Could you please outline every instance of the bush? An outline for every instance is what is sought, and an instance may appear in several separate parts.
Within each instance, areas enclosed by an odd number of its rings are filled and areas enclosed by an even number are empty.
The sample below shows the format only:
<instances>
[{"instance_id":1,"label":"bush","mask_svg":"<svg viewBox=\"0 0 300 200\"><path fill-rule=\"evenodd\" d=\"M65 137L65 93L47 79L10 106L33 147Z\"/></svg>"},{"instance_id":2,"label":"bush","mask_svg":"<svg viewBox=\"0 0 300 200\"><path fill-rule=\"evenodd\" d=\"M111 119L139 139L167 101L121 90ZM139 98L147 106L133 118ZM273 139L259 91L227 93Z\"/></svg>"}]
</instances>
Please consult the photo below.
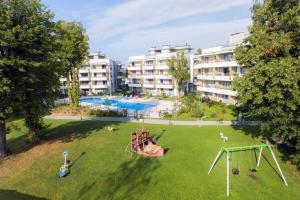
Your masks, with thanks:
<instances>
[{"instance_id":1,"label":"bush","mask_svg":"<svg viewBox=\"0 0 300 200\"><path fill-rule=\"evenodd\" d=\"M166 119L170 119L172 116L173 115L168 112L163 112L162 115L163 118Z\"/></svg>"},{"instance_id":2,"label":"bush","mask_svg":"<svg viewBox=\"0 0 300 200\"><path fill-rule=\"evenodd\" d=\"M226 113L226 109L225 106L222 106L221 111L222 114L225 114Z\"/></svg>"},{"instance_id":3,"label":"bush","mask_svg":"<svg viewBox=\"0 0 300 200\"><path fill-rule=\"evenodd\" d=\"M196 118L200 118L202 117L204 113L202 107L200 106L200 102L194 101L196 102L193 102L190 113L191 113L191 116Z\"/></svg>"},{"instance_id":4,"label":"bush","mask_svg":"<svg viewBox=\"0 0 300 200\"><path fill-rule=\"evenodd\" d=\"M214 118L218 115L214 112L210 114L211 119L212 118Z\"/></svg>"},{"instance_id":5,"label":"bush","mask_svg":"<svg viewBox=\"0 0 300 200\"><path fill-rule=\"evenodd\" d=\"M123 114L116 111L110 110L106 111L100 110L91 110L89 114L89 115L103 117L123 117Z\"/></svg>"},{"instance_id":6,"label":"bush","mask_svg":"<svg viewBox=\"0 0 300 200\"><path fill-rule=\"evenodd\" d=\"M191 93L186 96L181 98L181 108L179 112L182 113L190 113L192 117L201 118L203 115L203 108L201 103L199 100L199 96L195 93Z\"/></svg>"},{"instance_id":7,"label":"bush","mask_svg":"<svg viewBox=\"0 0 300 200\"><path fill-rule=\"evenodd\" d=\"M122 117L125 115L127 115L127 111L126 111L122 113L116 111L110 110L105 111L101 110L95 110L90 108L84 107L72 108L69 106L58 106L52 109L52 111L53 114L63 115L80 116L99 116L118 117Z\"/></svg>"}]
</instances>

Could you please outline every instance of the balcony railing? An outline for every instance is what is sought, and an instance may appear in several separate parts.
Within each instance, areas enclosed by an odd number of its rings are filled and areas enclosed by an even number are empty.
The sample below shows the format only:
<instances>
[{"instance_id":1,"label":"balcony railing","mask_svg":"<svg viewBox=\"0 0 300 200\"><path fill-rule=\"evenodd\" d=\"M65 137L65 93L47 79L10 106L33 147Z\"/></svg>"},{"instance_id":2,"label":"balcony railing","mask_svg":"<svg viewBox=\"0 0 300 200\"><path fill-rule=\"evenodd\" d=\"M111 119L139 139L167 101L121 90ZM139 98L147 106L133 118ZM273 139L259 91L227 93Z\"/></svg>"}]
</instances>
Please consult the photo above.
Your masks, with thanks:
<instances>
[{"instance_id":1,"label":"balcony railing","mask_svg":"<svg viewBox=\"0 0 300 200\"><path fill-rule=\"evenodd\" d=\"M172 83L170 82L156 82L157 85L172 85Z\"/></svg>"},{"instance_id":2,"label":"balcony railing","mask_svg":"<svg viewBox=\"0 0 300 200\"><path fill-rule=\"evenodd\" d=\"M229 76L230 75L229 71L228 73L220 72L215 73L216 76Z\"/></svg>"},{"instance_id":3,"label":"balcony railing","mask_svg":"<svg viewBox=\"0 0 300 200\"><path fill-rule=\"evenodd\" d=\"M202 60L198 62L195 62L195 64L201 64L210 63L223 62L227 62L234 61L234 59L232 58L228 58L230 59L220 59L206 60Z\"/></svg>"}]
</instances>

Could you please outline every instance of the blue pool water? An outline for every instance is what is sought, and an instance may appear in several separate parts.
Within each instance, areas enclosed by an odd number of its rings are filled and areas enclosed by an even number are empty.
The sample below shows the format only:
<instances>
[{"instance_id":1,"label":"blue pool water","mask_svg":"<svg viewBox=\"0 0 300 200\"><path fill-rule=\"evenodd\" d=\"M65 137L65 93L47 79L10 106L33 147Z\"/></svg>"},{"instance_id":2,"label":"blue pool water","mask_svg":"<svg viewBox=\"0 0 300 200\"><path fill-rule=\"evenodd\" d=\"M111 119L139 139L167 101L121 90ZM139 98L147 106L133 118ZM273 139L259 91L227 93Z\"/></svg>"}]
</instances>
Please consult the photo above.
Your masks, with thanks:
<instances>
[{"instance_id":1,"label":"blue pool water","mask_svg":"<svg viewBox=\"0 0 300 200\"><path fill-rule=\"evenodd\" d=\"M81 98L80 101L82 102L93 103L99 105L104 105L115 106L121 108L127 109L138 110L138 111L148 109L153 107L156 105L150 104L140 103L126 102L119 100L109 99L97 98L93 97L90 97L86 98Z\"/></svg>"}]
</instances>

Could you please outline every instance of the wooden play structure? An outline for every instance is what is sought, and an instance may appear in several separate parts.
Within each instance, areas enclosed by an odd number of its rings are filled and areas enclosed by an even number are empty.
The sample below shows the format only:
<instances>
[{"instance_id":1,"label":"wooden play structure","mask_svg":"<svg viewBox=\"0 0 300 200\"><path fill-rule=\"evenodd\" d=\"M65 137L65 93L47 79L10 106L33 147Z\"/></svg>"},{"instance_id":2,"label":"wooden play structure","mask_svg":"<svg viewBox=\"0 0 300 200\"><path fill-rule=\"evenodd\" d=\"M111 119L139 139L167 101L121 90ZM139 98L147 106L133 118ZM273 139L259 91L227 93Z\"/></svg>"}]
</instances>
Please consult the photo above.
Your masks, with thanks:
<instances>
[{"instance_id":1,"label":"wooden play structure","mask_svg":"<svg viewBox=\"0 0 300 200\"><path fill-rule=\"evenodd\" d=\"M133 154L134 153L136 153L144 156L151 157L163 156L164 154L164 148L160 147L161 146L156 145L156 141L152 138L150 137L150 133L144 129L144 119L142 122L142 128L141 130L137 129L136 130L134 133L131 133L130 138L130 142L127 146L125 150L125 152Z\"/></svg>"},{"instance_id":2,"label":"wooden play structure","mask_svg":"<svg viewBox=\"0 0 300 200\"><path fill-rule=\"evenodd\" d=\"M226 180L227 178L227 196L229 196L229 176L230 162L231 158L230 157L232 152L238 152L250 150L255 151L255 150L259 150L259 154L257 162L254 164L256 164L255 169L253 168L248 170L253 170L253 171L257 169L260 163L261 158L264 147L265 148L270 151L271 154L273 158L280 173L280 175L283 181L286 186L288 185L286 180L280 167L272 149L269 145L265 144L261 144L257 145L248 146L234 147L222 147L218 153L210 168L208 172L209 175L223 153L226 153L227 173ZM232 172L234 175L238 175L240 173L239 168L233 168Z\"/></svg>"}]
</instances>

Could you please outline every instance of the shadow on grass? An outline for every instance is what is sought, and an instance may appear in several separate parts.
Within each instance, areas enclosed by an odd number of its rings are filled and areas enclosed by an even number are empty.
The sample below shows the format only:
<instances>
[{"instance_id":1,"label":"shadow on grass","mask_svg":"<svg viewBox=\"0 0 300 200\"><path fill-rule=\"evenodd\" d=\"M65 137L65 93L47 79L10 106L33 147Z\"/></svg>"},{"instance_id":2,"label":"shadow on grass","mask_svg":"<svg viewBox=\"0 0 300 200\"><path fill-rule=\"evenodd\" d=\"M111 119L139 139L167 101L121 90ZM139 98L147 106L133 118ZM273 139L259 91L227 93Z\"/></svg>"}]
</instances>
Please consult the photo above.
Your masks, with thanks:
<instances>
[{"instance_id":1,"label":"shadow on grass","mask_svg":"<svg viewBox=\"0 0 300 200\"><path fill-rule=\"evenodd\" d=\"M277 146L279 147L277 148L279 152L280 152L282 156L281 157L282 160L286 162L289 161L290 161L294 158L292 156L298 153L297 152L297 151L295 147L288 147L287 145L283 144L278 144ZM300 171L300 168L297 169Z\"/></svg>"},{"instance_id":2,"label":"shadow on grass","mask_svg":"<svg viewBox=\"0 0 300 200\"><path fill-rule=\"evenodd\" d=\"M261 138L261 143L265 143L267 138L268 138L272 135L270 131L262 131L259 125L255 126L251 126L247 125L239 126L234 125L230 126L232 127L236 130L242 131L247 135L251 136L253 138ZM296 148L294 147L289 146L283 143L281 144L275 144L277 143L273 141L273 146L277 149L280 154L276 155L284 162L292 162L293 157L297 152ZM272 141L272 139L269 139L269 141ZM300 171L300 167L298 170Z\"/></svg>"},{"instance_id":3,"label":"shadow on grass","mask_svg":"<svg viewBox=\"0 0 300 200\"><path fill-rule=\"evenodd\" d=\"M148 187L150 183L155 184L153 177L156 171L161 165L160 161L156 158L152 158L136 156L134 158L121 164L118 169L114 172L107 175L104 186L102 191L96 199L113 199L126 200L139 199L139 197L143 196L144 191L147 191ZM82 190L81 193L83 196L86 191Z\"/></svg>"},{"instance_id":4,"label":"shadow on grass","mask_svg":"<svg viewBox=\"0 0 300 200\"><path fill-rule=\"evenodd\" d=\"M106 126L111 126L116 127L121 122L105 122L89 120L85 120L87 121L72 121L68 122L56 127L52 128L47 128L43 137L46 140L52 141L58 139L65 143L71 142L74 140L78 140L83 139L87 137L94 131L99 131L103 129L104 130Z\"/></svg>"},{"instance_id":5,"label":"shadow on grass","mask_svg":"<svg viewBox=\"0 0 300 200\"><path fill-rule=\"evenodd\" d=\"M157 141L163 136L166 131L164 128L160 133L156 134L153 134L152 137L155 141Z\"/></svg>"},{"instance_id":6,"label":"shadow on grass","mask_svg":"<svg viewBox=\"0 0 300 200\"><path fill-rule=\"evenodd\" d=\"M19 191L13 190L6 190L0 189L0 195L1 199L6 200L46 200L46 198L35 197L35 196L30 195L18 192Z\"/></svg>"},{"instance_id":7,"label":"shadow on grass","mask_svg":"<svg viewBox=\"0 0 300 200\"><path fill-rule=\"evenodd\" d=\"M69 168L73 168L72 167L76 162L77 164L77 162L82 156L86 154L86 152L83 152L79 155L70 163Z\"/></svg>"},{"instance_id":8,"label":"shadow on grass","mask_svg":"<svg viewBox=\"0 0 300 200\"><path fill-rule=\"evenodd\" d=\"M283 182L283 179L277 170L277 167L275 168L264 154L262 154L262 156L267 163L278 176Z\"/></svg>"},{"instance_id":9,"label":"shadow on grass","mask_svg":"<svg viewBox=\"0 0 300 200\"><path fill-rule=\"evenodd\" d=\"M232 125L231 127L236 130L241 131L242 131L247 135L251 136L253 138L259 138L257 137L261 136L265 134L261 133L259 126L242 125L241 125Z\"/></svg>"},{"instance_id":10,"label":"shadow on grass","mask_svg":"<svg viewBox=\"0 0 300 200\"><path fill-rule=\"evenodd\" d=\"M53 128L51 123L47 124L43 132L40 143L51 143L58 140L64 143L72 142L74 140L80 140L85 138L89 136L92 132L97 131L104 130L106 126L111 126L116 128L120 122L105 122L89 120L84 120L80 121L70 121L59 125ZM27 135L25 134L21 136L16 138L10 139L7 141L10 152L15 154L24 152L39 144L31 144L27 142Z\"/></svg>"}]
</instances>

